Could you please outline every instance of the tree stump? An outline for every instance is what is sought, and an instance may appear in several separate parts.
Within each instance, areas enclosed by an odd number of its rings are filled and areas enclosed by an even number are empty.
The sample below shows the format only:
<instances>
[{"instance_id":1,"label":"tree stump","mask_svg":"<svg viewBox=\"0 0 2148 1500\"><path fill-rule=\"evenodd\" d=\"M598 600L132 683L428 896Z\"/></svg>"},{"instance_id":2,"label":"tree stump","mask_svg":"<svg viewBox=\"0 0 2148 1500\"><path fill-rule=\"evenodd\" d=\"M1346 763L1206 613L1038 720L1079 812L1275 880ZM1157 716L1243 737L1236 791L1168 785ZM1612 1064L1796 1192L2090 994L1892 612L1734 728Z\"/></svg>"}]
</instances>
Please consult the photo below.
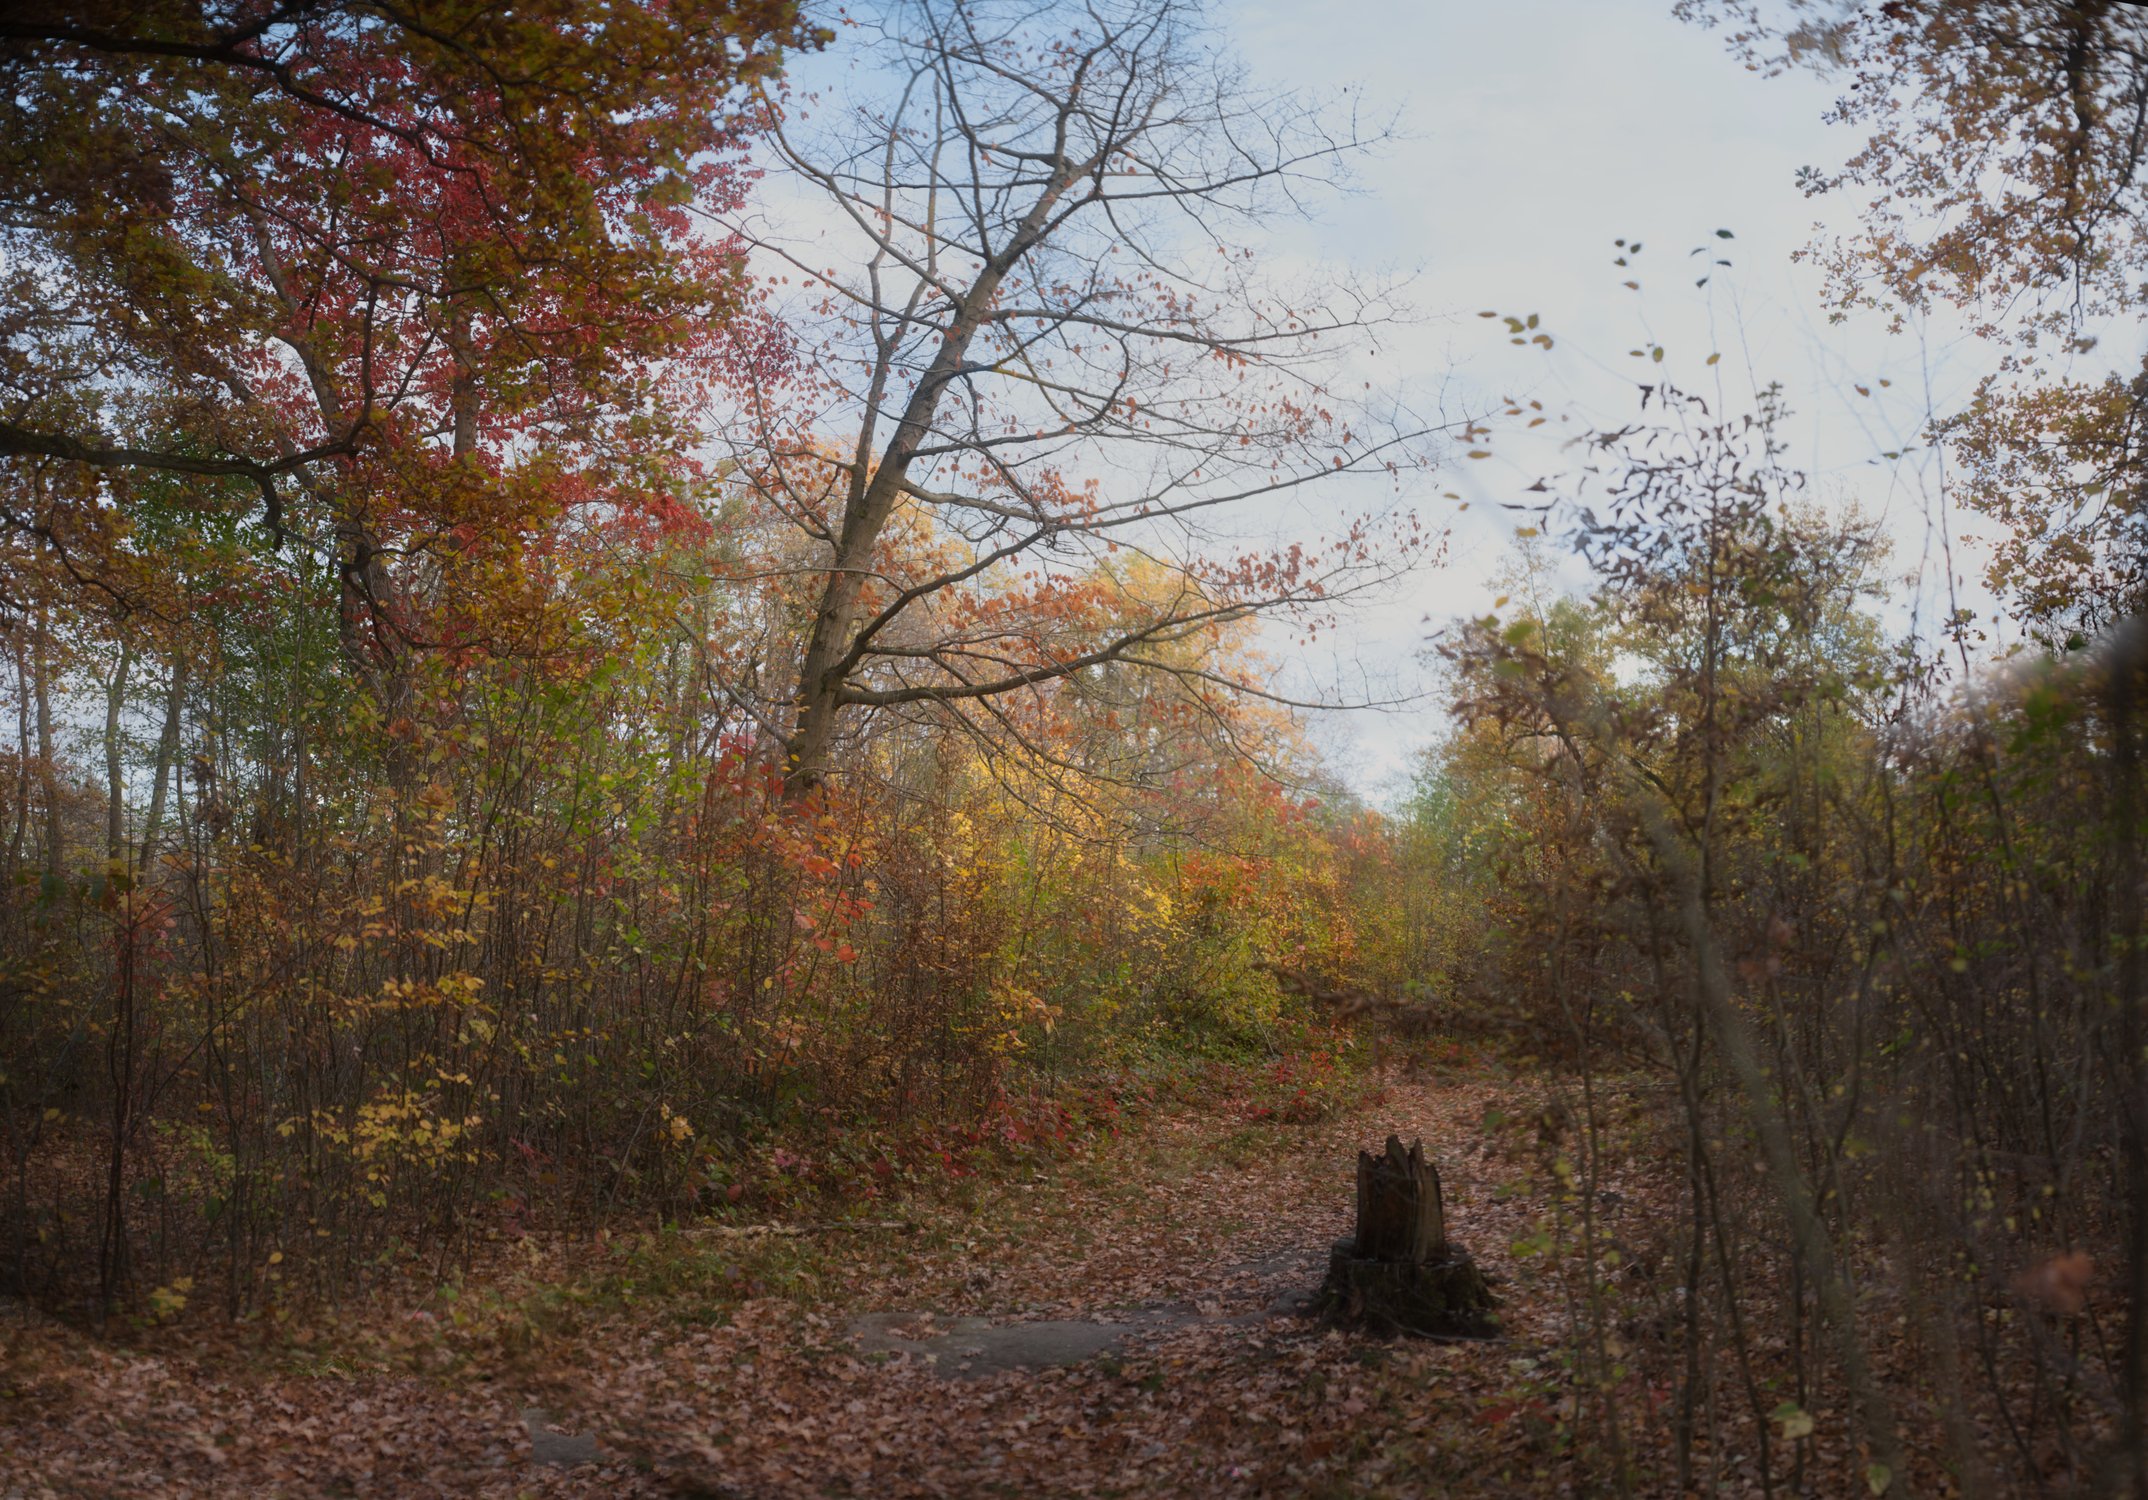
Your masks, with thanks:
<instances>
[{"instance_id":1,"label":"tree stump","mask_svg":"<svg viewBox=\"0 0 2148 1500\"><path fill-rule=\"evenodd\" d=\"M1355 1238L1335 1243L1320 1300L1322 1309L1339 1320L1384 1332L1434 1337L1489 1337L1499 1329L1490 1289L1466 1252L1446 1238L1439 1177L1418 1141L1405 1151L1398 1137L1391 1135L1381 1156L1361 1151L1358 1158Z\"/></svg>"}]
</instances>

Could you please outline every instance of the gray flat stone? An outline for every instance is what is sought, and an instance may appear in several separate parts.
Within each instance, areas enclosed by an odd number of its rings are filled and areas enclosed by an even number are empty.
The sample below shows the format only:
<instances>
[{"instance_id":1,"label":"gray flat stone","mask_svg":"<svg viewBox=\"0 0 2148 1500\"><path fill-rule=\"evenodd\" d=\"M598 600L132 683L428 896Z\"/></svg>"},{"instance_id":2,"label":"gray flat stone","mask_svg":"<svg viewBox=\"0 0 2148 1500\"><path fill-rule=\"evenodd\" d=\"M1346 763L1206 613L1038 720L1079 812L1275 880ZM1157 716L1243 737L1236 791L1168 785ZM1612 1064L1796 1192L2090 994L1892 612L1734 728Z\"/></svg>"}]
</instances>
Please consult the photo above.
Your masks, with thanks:
<instances>
[{"instance_id":1,"label":"gray flat stone","mask_svg":"<svg viewBox=\"0 0 2148 1500\"><path fill-rule=\"evenodd\" d=\"M570 1467L603 1462L603 1456L594 1438L587 1435L559 1430L545 1411L537 1407L529 1407L521 1414L531 1447L531 1462L543 1466Z\"/></svg>"},{"instance_id":2,"label":"gray flat stone","mask_svg":"<svg viewBox=\"0 0 2148 1500\"><path fill-rule=\"evenodd\" d=\"M1113 1349L1127 1335L1144 1325L1133 1322L1089 1322L1073 1320L1047 1320L996 1325L983 1318L966 1317L940 1321L912 1313L882 1313L859 1317L849 1327L862 1353L902 1353L927 1363L935 1373L948 1378L980 1378L1005 1371L1076 1365Z\"/></svg>"}]
</instances>

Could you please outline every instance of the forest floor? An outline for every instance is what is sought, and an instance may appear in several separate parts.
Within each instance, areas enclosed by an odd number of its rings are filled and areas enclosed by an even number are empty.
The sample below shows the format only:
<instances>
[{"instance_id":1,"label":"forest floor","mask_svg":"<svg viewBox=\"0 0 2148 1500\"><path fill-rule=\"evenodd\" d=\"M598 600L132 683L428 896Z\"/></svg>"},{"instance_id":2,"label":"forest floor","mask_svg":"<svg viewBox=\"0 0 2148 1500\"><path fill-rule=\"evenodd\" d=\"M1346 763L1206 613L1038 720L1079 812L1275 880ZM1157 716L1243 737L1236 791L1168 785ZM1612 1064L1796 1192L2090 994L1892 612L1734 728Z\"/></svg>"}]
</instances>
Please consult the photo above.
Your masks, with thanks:
<instances>
[{"instance_id":1,"label":"forest floor","mask_svg":"<svg viewBox=\"0 0 2148 1500\"><path fill-rule=\"evenodd\" d=\"M429 1299L373 1307L331 1325L240 1339L146 1328L115 1345L9 1312L0 1372L0 1495L607 1495L816 1496L1541 1495L1568 1490L1560 1298L1549 1261L1510 1253L1537 1225L1526 1131L1539 1091L1488 1064L1427 1077L1380 1076L1348 1109L1313 1124L1248 1119L1219 1099L1162 1108L1066 1154L897 1204L890 1220L757 1233L736 1225L545 1247L532 1237ZM1333 1330L1299 1311L1350 1224L1355 1153L1392 1133L1423 1138L1444 1174L1451 1233L1496 1280L1507 1336L1491 1342L1386 1341Z\"/></svg>"}]
</instances>

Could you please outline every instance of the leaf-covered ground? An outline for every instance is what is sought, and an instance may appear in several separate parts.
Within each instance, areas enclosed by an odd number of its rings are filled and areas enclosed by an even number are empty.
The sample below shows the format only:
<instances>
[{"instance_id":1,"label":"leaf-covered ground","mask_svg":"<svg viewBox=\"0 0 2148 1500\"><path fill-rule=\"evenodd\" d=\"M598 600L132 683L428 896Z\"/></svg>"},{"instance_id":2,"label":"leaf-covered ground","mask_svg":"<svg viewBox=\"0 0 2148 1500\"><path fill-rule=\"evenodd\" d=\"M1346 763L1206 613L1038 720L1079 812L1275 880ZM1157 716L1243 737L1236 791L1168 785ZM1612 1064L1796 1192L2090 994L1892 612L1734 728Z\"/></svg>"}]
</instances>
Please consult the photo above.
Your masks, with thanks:
<instances>
[{"instance_id":1,"label":"leaf-covered ground","mask_svg":"<svg viewBox=\"0 0 2148 1500\"><path fill-rule=\"evenodd\" d=\"M506 1256L456 1305L377 1309L300 1347L290 1335L242 1347L147 1334L126 1350L11 1315L0 1412L0 1494L464 1495L701 1494L741 1496L1547 1494L1579 1484L1563 1460L1556 1292L1507 1250L1532 1232L1532 1195L1510 1190L1526 1170L1484 1121L1515 1114L1519 1085L1488 1073L1435 1080L1395 1079L1338 1117L1317 1124L1251 1123L1220 1103L1165 1112L1075 1155L903 1209L909 1228L832 1228L801 1235L679 1234L558 1265ZM1445 1173L1451 1231L1499 1281L1509 1336L1495 1343L1388 1342L1340 1333L1278 1308L1317 1286L1330 1243L1348 1234L1354 1152L1392 1131L1425 1138ZM1117 1324L1110 1347L1072 1364L1025 1366L1022 1338L977 1334L984 1325Z\"/></svg>"}]
</instances>

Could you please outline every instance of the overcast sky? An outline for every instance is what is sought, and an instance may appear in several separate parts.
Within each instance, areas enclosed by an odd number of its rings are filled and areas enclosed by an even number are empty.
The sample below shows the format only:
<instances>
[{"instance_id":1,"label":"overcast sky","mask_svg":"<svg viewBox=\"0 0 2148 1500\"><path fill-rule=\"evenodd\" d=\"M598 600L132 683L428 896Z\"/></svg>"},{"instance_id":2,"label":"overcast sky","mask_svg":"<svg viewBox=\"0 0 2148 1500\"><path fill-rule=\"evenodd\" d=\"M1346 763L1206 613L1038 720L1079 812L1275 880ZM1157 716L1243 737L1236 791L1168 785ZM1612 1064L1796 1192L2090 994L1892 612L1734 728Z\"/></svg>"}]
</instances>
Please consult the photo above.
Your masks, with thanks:
<instances>
[{"instance_id":1,"label":"overcast sky","mask_svg":"<svg viewBox=\"0 0 2148 1500\"><path fill-rule=\"evenodd\" d=\"M1310 269L1411 273L1418 321L1385 339L1372 373L1449 412L1482 411L1502 396L1536 400L1581 425L1618 425L1637 416L1639 383L1667 378L1732 415L1751 409L1757 387L1779 381L1793 410L1791 458L1823 503L1853 503L1885 524L1894 542L1889 620L1898 630L1933 621L1948 608L1937 458L1916 445L1928 413L1955 410L1991 361L1991 351L1947 329L1890 334L1878 317L1831 322L1818 271L1791 258L1819 234L1854 228L1854 199L1807 199L1795 183L1799 167L1836 168L1860 143L1852 131L1824 123L1836 85L1809 74L1763 79L1727 51L1718 35L1675 21L1665 0L1350 0L1217 0L1217 26L1260 84L1298 86L1397 123L1397 139L1358 166L1353 192L1321 202L1313 222L1278 226L1261 250L1293 281ZM1489 609L1517 527L1538 518L1505 510L1538 478L1573 466L1551 423L1531 439L1502 434L1489 461L1455 460L1408 497L1431 526L1450 532L1443 558L1308 647L1280 629L1269 641L1292 692L1384 697L1432 682L1422 663L1428 637L1448 620ZM1445 723L1436 693L1402 710L1321 713L1314 732L1337 771L1363 792L1383 800ZM1250 517L1276 541L1305 540L1378 496L1341 483L1294 514ZM764 183L760 209L793 232L848 231L779 176ZM806 90L836 89L873 71L848 36L793 71ZM1974 524L1949 516L1960 602L1989 612ZM1552 352L1513 348L1480 311L1537 315L1558 342ZM1614 264L1620 238L1643 247L1625 268ZM1628 353L1661 344L1662 364ZM1587 587L1577 563L1565 583Z\"/></svg>"},{"instance_id":2,"label":"overcast sky","mask_svg":"<svg viewBox=\"0 0 2148 1500\"><path fill-rule=\"evenodd\" d=\"M1668 0L1504 0L1496 6L1450 0L1358 0L1347 6L1308 6L1300 0L1237 0L1222 12L1245 59L1259 77L1361 96L1368 112L1399 111L1403 138L1361 169L1356 193L1287 238L1288 253L1417 271L1415 298L1427 319L1386 356L1428 389L1447 381L1450 401L1518 394L1602 423L1634 415L1639 380L1669 377L1735 411L1749 407L1755 383L1780 381L1795 412L1793 458L1820 497L1883 517L1895 540L1893 610L1898 627L1945 609L1934 456L1912 450L1926 410L1957 405L1991 357L1960 335L1923 329L1891 336L1876 317L1831 324L1817 271L1791 261L1821 223L1845 231L1854 223L1854 201L1804 197L1794 182L1799 166L1836 167L1858 145L1854 133L1823 122L1835 88L1810 75L1763 79L1726 51L1717 35L1673 21ZM1541 473L1570 463L1551 446L1508 443L1493 461L1456 461L1423 498L1424 513L1453 527L1447 558L1349 631L1351 648L1374 678L1395 679L1439 621L1485 610L1519 515L1500 509ZM1375 793L1441 728L1436 702L1407 713L1331 715L1321 737L1352 782ZM1538 314L1559 341L1552 353L1511 348L1479 310ZM1967 604L1990 608L1977 583L1984 557L1955 515L1955 563ZM1627 354L1653 339L1668 350L1661 367ZM1644 246L1628 269L1613 265L1619 237ZM1438 495L1451 488L1472 502L1466 512ZM1317 652L1305 669L1334 670Z\"/></svg>"}]
</instances>

